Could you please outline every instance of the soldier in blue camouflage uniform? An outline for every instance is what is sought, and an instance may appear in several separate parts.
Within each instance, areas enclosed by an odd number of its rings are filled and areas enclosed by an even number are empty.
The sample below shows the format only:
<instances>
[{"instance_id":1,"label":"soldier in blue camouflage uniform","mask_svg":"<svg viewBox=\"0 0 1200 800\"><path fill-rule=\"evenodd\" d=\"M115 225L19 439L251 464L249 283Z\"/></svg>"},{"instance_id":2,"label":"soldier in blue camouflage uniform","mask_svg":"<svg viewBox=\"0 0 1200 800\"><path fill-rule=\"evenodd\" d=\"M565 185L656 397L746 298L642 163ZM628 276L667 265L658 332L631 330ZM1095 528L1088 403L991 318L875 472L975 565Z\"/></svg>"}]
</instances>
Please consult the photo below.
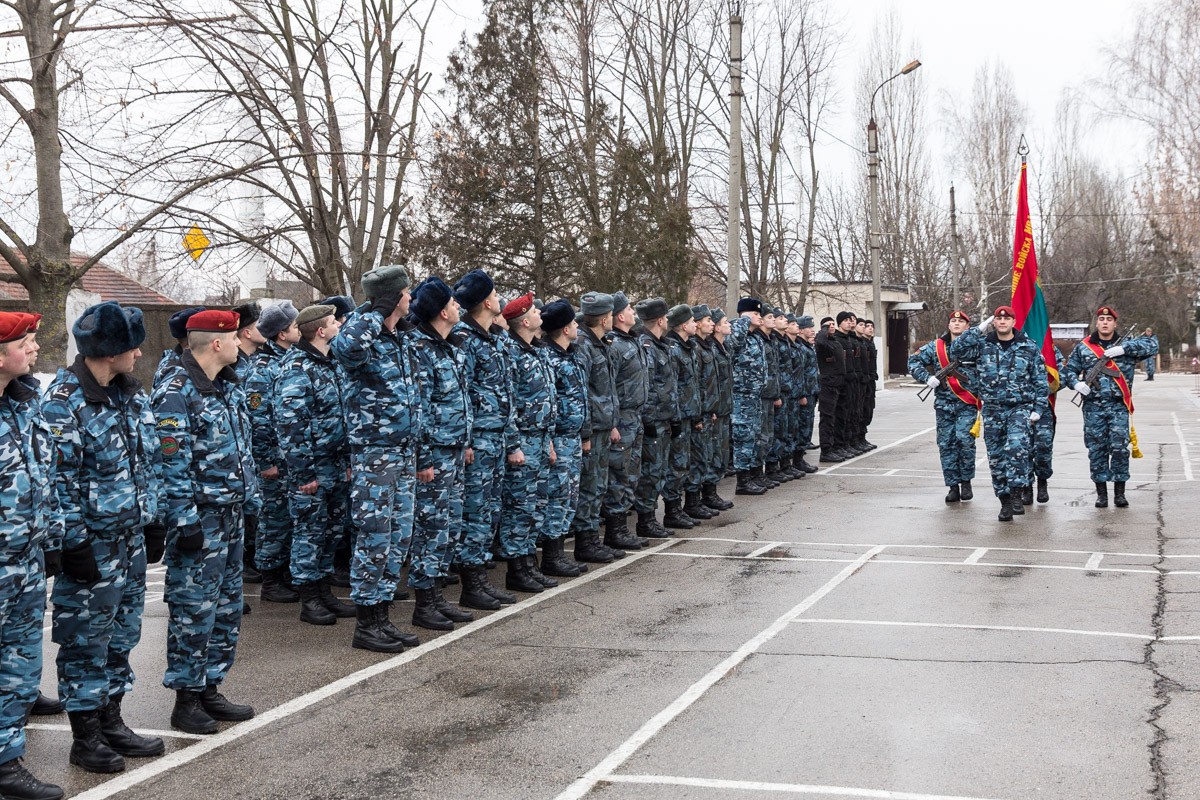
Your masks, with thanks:
<instances>
[{"instance_id":1,"label":"soldier in blue camouflage uniform","mask_svg":"<svg viewBox=\"0 0 1200 800\"><path fill-rule=\"evenodd\" d=\"M789 315L780 309L776 309L773 332L770 337L778 356L779 366L779 404L776 409L775 436L769 448L768 472L776 482L784 482L803 477L803 473L791 469L790 458L792 453L798 388L796 374L797 357L788 332L794 316L789 321ZM775 465L773 471L770 466L770 462Z\"/></svg>"},{"instance_id":2,"label":"soldier in blue camouflage uniform","mask_svg":"<svg viewBox=\"0 0 1200 800\"><path fill-rule=\"evenodd\" d=\"M360 284L368 300L350 313L331 345L331 352L347 373L345 400L351 471L350 514L354 528L350 575L357 620L351 647L392 654L419 643L415 637L396 628L389 619L389 608L394 597L412 536L416 475L416 443L420 434L421 408L415 380L416 370L407 340L412 327L406 320L410 305L409 276L403 265L383 265L364 274Z\"/></svg>"},{"instance_id":3,"label":"soldier in blue camouflage uniform","mask_svg":"<svg viewBox=\"0 0 1200 800\"><path fill-rule=\"evenodd\" d=\"M814 344L816 330L813 318L807 315L797 318L798 338L798 361L800 393L796 449L793 453L793 464L803 472L811 474L817 472L818 468L805 460L805 454L813 435L817 402L820 395L819 372Z\"/></svg>"},{"instance_id":4,"label":"soldier in blue camouflage uniform","mask_svg":"<svg viewBox=\"0 0 1200 800\"><path fill-rule=\"evenodd\" d=\"M347 375L330 353L331 342L340 330L332 305L313 305L301 310L295 321L302 337L280 364L274 410L280 446L284 454L292 528L289 567L301 601L300 620L313 625L334 625L337 619L355 617L355 608L333 596L328 580L332 576L334 549L349 524L349 450L346 426L345 389Z\"/></svg>"},{"instance_id":5,"label":"soldier in blue camouflage uniform","mask_svg":"<svg viewBox=\"0 0 1200 800\"><path fill-rule=\"evenodd\" d=\"M1113 307L1105 305L1096 310L1096 329L1072 350L1063 375L1068 386L1083 395L1084 438L1089 454L1090 473L1097 492L1096 508L1108 506L1107 482L1114 482L1114 504L1118 507L1128 507L1125 488L1129 475L1131 432L1132 389L1136 362L1158 354L1158 340L1153 334L1121 339L1116 332L1117 315ZM1125 394L1115 376L1101 374L1091 387L1082 379L1102 356L1108 368L1119 370L1129 391L1127 408Z\"/></svg>"},{"instance_id":6,"label":"soldier in blue camouflage uniform","mask_svg":"<svg viewBox=\"0 0 1200 800\"><path fill-rule=\"evenodd\" d=\"M191 316L206 309L201 306L197 306L178 311L171 316L168 321L168 326L171 337L177 341L176 347L164 351L155 371L152 385L157 386L162 376L169 368L178 365L180 355L186 347L187 338L186 323Z\"/></svg>"},{"instance_id":7,"label":"soldier in blue camouflage uniform","mask_svg":"<svg viewBox=\"0 0 1200 800\"><path fill-rule=\"evenodd\" d=\"M156 419L165 488L164 521L169 532L166 553L165 597L169 611L165 686L177 692L171 719L172 726L191 734L215 734L218 720L240 721L254 716L252 707L230 703L218 690L233 664L242 614L242 553L245 516L258 516L261 504L243 392L232 369L239 352L236 343L238 316L232 312L209 310L188 319L189 348L153 393L152 406Z\"/></svg>"},{"instance_id":8,"label":"soldier in blue camouflage uniform","mask_svg":"<svg viewBox=\"0 0 1200 800\"><path fill-rule=\"evenodd\" d=\"M614 299L610 294L587 292L581 299L582 325L575 345L577 358L589 376L589 416L591 428L583 445L579 498L572 529L576 536L576 560L598 562L592 555L603 553L609 560L625 558L625 551L600 544L600 523L603 501L609 482L609 445L620 441L616 367L604 338L612 326Z\"/></svg>"},{"instance_id":9,"label":"soldier in blue camouflage uniform","mask_svg":"<svg viewBox=\"0 0 1200 800\"><path fill-rule=\"evenodd\" d=\"M1053 445L1056 432L1057 419L1054 402L1050 402L1050 413L1033 423L1031 435L1033 447L1033 476L1036 480L1037 488L1036 500L1039 504L1049 502L1048 482L1053 473ZM1054 345L1055 365L1059 378L1050 386L1052 399L1064 385L1062 377L1065 371L1065 360L1060 350ZM1031 485L1024 490L1023 504L1031 506L1034 501L1032 481Z\"/></svg>"},{"instance_id":10,"label":"soldier in blue camouflage uniform","mask_svg":"<svg viewBox=\"0 0 1200 800\"><path fill-rule=\"evenodd\" d=\"M499 524L502 485L506 461L510 466L521 465L526 457L518 440L513 413L513 390L509 351L493 321L502 317L500 302L491 277L481 270L472 270L454 285L454 298L466 312L454 330L461 340L474 423L471 444L474 459L465 467L463 534L456 558L463 581L460 605L490 611L517 600L515 596L491 585L487 578L486 564L491 560L491 545Z\"/></svg>"},{"instance_id":11,"label":"soldier in blue camouflage uniform","mask_svg":"<svg viewBox=\"0 0 1200 800\"><path fill-rule=\"evenodd\" d=\"M692 506L695 516L684 510L684 501L692 499L686 490L689 479L693 436L699 435L704 427L701 415L701 389L699 383L700 364L695 351L695 339L696 325L691 307L685 303L671 308L666 318L670 329L666 337L676 375L677 391L677 404L671 422L670 466L663 490L664 510L664 527L675 529L690 529L717 514L711 510Z\"/></svg>"},{"instance_id":12,"label":"soldier in blue camouflage uniform","mask_svg":"<svg viewBox=\"0 0 1200 800\"><path fill-rule=\"evenodd\" d=\"M472 434L472 409L468 394L465 358L460 346L463 339L453 331L461 316L450 287L434 276L416 286L410 307L410 319L417 325L410 338L416 370L416 381L420 399L422 426L417 451L416 515L413 530L408 581L417 595L412 624L434 630L452 630L456 622L471 622L473 614L450 604L442 595L442 585L453 557L462 540L464 473L465 462L474 458L469 446Z\"/></svg>"},{"instance_id":13,"label":"soldier in blue camouflage uniform","mask_svg":"<svg viewBox=\"0 0 1200 800\"><path fill-rule=\"evenodd\" d=\"M288 480L284 455L280 447L273 403L278 395L278 378L287 352L301 338L295 322L298 312L289 300L262 309L257 328L266 340L255 355L245 381L245 390L252 427L253 458L258 468L262 497L262 511L256 527L256 566L263 578L261 599L268 602L289 603L299 601L299 595L290 585L288 562L291 545L291 516L288 503Z\"/></svg>"},{"instance_id":14,"label":"soldier in blue camouflage uniform","mask_svg":"<svg viewBox=\"0 0 1200 800\"><path fill-rule=\"evenodd\" d=\"M961 365L958 372L967 379L960 381L961 388L970 396L958 397L947 381L938 380L935 375L943 366L939 358L939 341L948 358L951 345L969 326L969 318L965 312L956 310L949 316L947 333L923 346L908 359L908 370L914 380L926 384L934 389L934 404L937 441L945 486L950 487L946 497L947 504L974 498L971 483L975 475L976 439L970 434L978 415L978 404L969 400L978 396L973 371Z\"/></svg>"},{"instance_id":15,"label":"soldier in blue camouflage uniform","mask_svg":"<svg viewBox=\"0 0 1200 800\"><path fill-rule=\"evenodd\" d=\"M575 577L587 571L586 565L566 556L564 549L564 539L570 528L578 501L583 431L590 431L588 392L588 375L576 358L574 346L578 333L575 311L568 301L560 299L546 305L541 311L541 324L544 346L541 352L554 379L556 403L552 441L555 459L550 466L547 488L548 500L545 510L544 536L541 572L545 575L559 577ZM581 545L576 541L576 559L580 556Z\"/></svg>"},{"instance_id":16,"label":"soldier in blue camouflage uniform","mask_svg":"<svg viewBox=\"0 0 1200 800\"><path fill-rule=\"evenodd\" d=\"M741 298L737 308L739 317L731 323L731 333L726 337L725 344L732 361L733 387L733 412L731 417L733 465L738 477L735 493L742 495L762 495L768 486L758 480L764 463L759 452L758 442L764 425L763 414L763 394L766 390L767 374L766 338L759 334L762 324L762 302L755 298Z\"/></svg>"},{"instance_id":17,"label":"soldier in blue camouflage uniform","mask_svg":"<svg viewBox=\"0 0 1200 800\"><path fill-rule=\"evenodd\" d=\"M1032 471L1031 425L1048 412L1048 388L1044 363L1036 345L1022 333L1014 331L1015 315L1010 305L996 308L994 331L984 334L987 321L979 327L969 329L956 339L950 347L949 358L976 363L977 394L981 401L984 435L994 491L1001 502L1000 521L1011 521L1014 515L1024 514L1021 491L1029 482Z\"/></svg>"},{"instance_id":18,"label":"soldier in blue camouflage uniform","mask_svg":"<svg viewBox=\"0 0 1200 800\"><path fill-rule=\"evenodd\" d=\"M644 350L632 331L636 318L634 310L623 292L615 292L613 329L605 336L616 371L616 386L619 411L617 421L620 440L609 444L610 473L608 489L604 499L603 514L605 522L604 544L613 549L638 550L649 544L647 539L631 534L626 519L632 507L634 491L640 474L643 443L642 413L647 397L647 369Z\"/></svg>"},{"instance_id":19,"label":"soldier in blue camouflage uniform","mask_svg":"<svg viewBox=\"0 0 1200 800\"><path fill-rule=\"evenodd\" d=\"M666 538L672 534L657 521L656 512L658 500L664 489L670 467L671 426L678 404L677 377L667 336L669 308L663 298L651 298L639 302L634 308L642 329L638 338L644 353L647 366L647 399L642 412L643 443L640 473L635 491L633 506L638 515L637 535L649 538Z\"/></svg>"},{"instance_id":20,"label":"soldier in blue camouflage uniform","mask_svg":"<svg viewBox=\"0 0 1200 800\"><path fill-rule=\"evenodd\" d=\"M712 317L715 324L712 338L715 360L718 376L718 391L716 445L715 459L705 477L706 485L704 492L706 498L713 497L723 503L729 503L716 494L716 486L732 469L731 432L731 417L733 410L733 385L732 362L729 352L725 345L725 340L731 331L730 321L722 309L712 309Z\"/></svg>"},{"instance_id":21,"label":"soldier in blue camouflage uniform","mask_svg":"<svg viewBox=\"0 0 1200 800\"><path fill-rule=\"evenodd\" d=\"M0 508L0 543L3 547L3 565L0 569L0 651L0 792L5 797L57 800L65 795L60 787L37 780L24 766L26 716L37 697L42 667L42 645L47 571L55 575L61 568L62 521L54 497L54 451L46 423L40 413L37 381L29 373L34 355L29 334L41 316L16 312L0 312Z\"/></svg>"},{"instance_id":22,"label":"soldier in blue camouflage uniform","mask_svg":"<svg viewBox=\"0 0 1200 800\"><path fill-rule=\"evenodd\" d=\"M266 340L258 330L257 324L262 309L256 300L247 300L240 303L232 309L239 317L238 340L239 356L233 367L240 383L245 387L255 362L254 358ZM256 566L257 518L251 517L245 520L243 559L243 583L261 583L263 579ZM251 608L243 598L243 614L250 614Z\"/></svg>"},{"instance_id":23,"label":"soldier in blue camouflage uniform","mask_svg":"<svg viewBox=\"0 0 1200 800\"><path fill-rule=\"evenodd\" d=\"M719 463L719 444L718 413L720 402L720 381L717 346L713 336L715 325L712 312L706 304L692 306L697 335L693 339L697 367L697 384L699 389L702 429L693 433L685 511L690 516L695 517L694 511L715 515L733 506L717 495L712 475L714 465Z\"/></svg>"},{"instance_id":24,"label":"soldier in blue camouflage uniform","mask_svg":"<svg viewBox=\"0 0 1200 800\"><path fill-rule=\"evenodd\" d=\"M69 715L73 734L70 762L90 772L106 773L124 770L123 756L146 757L164 753L162 739L135 735L121 720L121 701L135 681L128 657L140 638L147 563L162 560L166 532L158 517L163 488L158 443L150 401L132 374L146 334L141 310L107 302L88 307L72 327L79 354L72 366L60 370L48 389L43 411L57 450L56 497L64 518L63 573L53 584L53 640L60 646L57 658L59 691Z\"/></svg>"},{"instance_id":25,"label":"soldier in blue camouflage uniform","mask_svg":"<svg viewBox=\"0 0 1200 800\"><path fill-rule=\"evenodd\" d=\"M775 419L782 404L780 382L779 352L773 340L777 310L770 306L764 306L762 327L752 335L762 340L762 347L767 365L764 385L760 402L762 406L762 423L756 444L758 460L763 463L763 469L759 476L759 483L767 489L777 488L782 482L782 477L778 475L777 463L770 461L771 449L775 439Z\"/></svg>"},{"instance_id":26,"label":"soldier in blue camouflage uniform","mask_svg":"<svg viewBox=\"0 0 1200 800\"><path fill-rule=\"evenodd\" d=\"M506 588L516 591L538 593L558 585L557 581L541 572L535 559L537 537L543 526L548 499L550 470L556 455L551 439L555 424L556 399L555 380L537 337L541 330L541 312L530 303L523 314L509 317L511 340L510 348L516 440L524 456L522 463L509 466L503 480L500 532L500 556L507 561Z\"/></svg>"}]
</instances>

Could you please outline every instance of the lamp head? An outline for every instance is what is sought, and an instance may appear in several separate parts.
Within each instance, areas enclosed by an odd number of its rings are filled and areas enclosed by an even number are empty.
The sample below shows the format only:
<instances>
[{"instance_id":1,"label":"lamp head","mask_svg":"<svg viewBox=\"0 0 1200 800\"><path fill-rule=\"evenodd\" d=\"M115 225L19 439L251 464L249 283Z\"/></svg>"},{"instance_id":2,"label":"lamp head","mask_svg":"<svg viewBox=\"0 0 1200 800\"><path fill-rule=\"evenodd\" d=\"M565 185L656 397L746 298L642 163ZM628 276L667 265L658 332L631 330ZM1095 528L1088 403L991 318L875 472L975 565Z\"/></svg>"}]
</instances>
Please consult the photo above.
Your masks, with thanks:
<instances>
[{"instance_id":1,"label":"lamp head","mask_svg":"<svg viewBox=\"0 0 1200 800\"><path fill-rule=\"evenodd\" d=\"M907 64L900 72L901 75L905 75L914 71L922 65L921 60L914 59Z\"/></svg>"}]
</instances>

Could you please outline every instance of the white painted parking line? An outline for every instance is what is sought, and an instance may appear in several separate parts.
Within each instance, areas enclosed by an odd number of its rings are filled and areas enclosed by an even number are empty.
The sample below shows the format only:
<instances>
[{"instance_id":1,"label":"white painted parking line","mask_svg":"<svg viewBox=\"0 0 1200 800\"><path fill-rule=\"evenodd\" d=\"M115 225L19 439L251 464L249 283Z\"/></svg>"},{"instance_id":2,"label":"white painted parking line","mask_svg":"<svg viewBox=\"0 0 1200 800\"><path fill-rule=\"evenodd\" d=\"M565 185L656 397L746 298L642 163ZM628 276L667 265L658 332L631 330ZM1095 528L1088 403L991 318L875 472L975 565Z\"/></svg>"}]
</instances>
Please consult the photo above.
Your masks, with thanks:
<instances>
[{"instance_id":1,"label":"white painted parking line","mask_svg":"<svg viewBox=\"0 0 1200 800\"><path fill-rule=\"evenodd\" d=\"M754 791L808 795L862 798L873 798L879 800L986 800L985 798L897 791L821 785L793 784L651 775L610 775L605 782L651 785L671 785L739 791Z\"/></svg>"},{"instance_id":2,"label":"white painted parking line","mask_svg":"<svg viewBox=\"0 0 1200 800\"><path fill-rule=\"evenodd\" d=\"M769 542L747 554L748 558L758 557L775 548L784 544L783 542Z\"/></svg>"},{"instance_id":3,"label":"white painted parking line","mask_svg":"<svg viewBox=\"0 0 1200 800\"><path fill-rule=\"evenodd\" d=\"M950 550L976 550L975 546L964 545L892 543L888 544L853 542L834 542L790 541L780 543L793 546L824 547L855 549L865 549L880 546L887 548ZM1071 555L1088 555L1098 551L1064 549L1001 547L992 546L986 549L997 552L1040 553ZM1200 554L1161 555L1157 553L1138 553L1114 551L1099 551L1106 556L1137 557L1155 559L1200 559ZM675 537L674 541L704 542L709 541L735 543L756 543L761 540L712 537Z\"/></svg>"},{"instance_id":4,"label":"white painted parking line","mask_svg":"<svg viewBox=\"0 0 1200 800\"><path fill-rule=\"evenodd\" d=\"M136 728L134 732L142 736L195 740L203 740L209 737L202 735L185 733L180 731ZM38 723L30 723L25 726L25 729L64 732L71 732L70 724Z\"/></svg>"},{"instance_id":5,"label":"white painted parking line","mask_svg":"<svg viewBox=\"0 0 1200 800\"><path fill-rule=\"evenodd\" d=\"M1154 635L1131 633L1059 628L973 624L935 623L827 618L802 618L794 621L796 623L893 627L906 627L1032 633L1040 633L1135 639L1142 641L1158 641Z\"/></svg>"},{"instance_id":6,"label":"white painted parking line","mask_svg":"<svg viewBox=\"0 0 1200 800\"><path fill-rule=\"evenodd\" d=\"M878 447L876 449L834 465L830 466L814 474L823 475L827 475L838 469L849 466L861 460L883 452L887 450L934 431L936 427L929 427L910 435Z\"/></svg>"},{"instance_id":7,"label":"white painted parking line","mask_svg":"<svg viewBox=\"0 0 1200 800\"><path fill-rule=\"evenodd\" d=\"M862 568L885 548L880 545L862 554L822 586L738 648L687 689L674 701L644 724L631 736L591 769L558 795L556 800L577 800L590 793L597 784L613 776L613 772L668 724L687 709L742 662L785 629L789 624Z\"/></svg>"},{"instance_id":8,"label":"white painted parking line","mask_svg":"<svg viewBox=\"0 0 1200 800\"><path fill-rule=\"evenodd\" d=\"M989 548L977 548L961 563L971 565L978 564L984 555L988 552Z\"/></svg>"},{"instance_id":9,"label":"white painted parking line","mask_svg":"<svg viewBox=\"0 0 1200 800\"><path fill-rule=\"evenodd\" d=\"M74 796L74 800L103 800L200 758L209 753L332 697L369 679L386 673L449 645L476 632L580 586L584 585L630 565L674 543L668 540L661 544L642 551L629 553L627 557L567 582L444 634L417 647L378 662L261 713L251 720L236 724L214 735L206 736L196 744L167 754Z\"/></svg>"},{"instance_id":10,"label":"white painted parking line","mask_svg":"<svg viewBox=\"0 0 1200 800\"><path fill-rule=\"evenodd\" d=\"M1179 442L1180 450L1185 478L1188 482L1193 480L1193 474L1187 442L1183 432L1177 412L1171 414L1175 432Z\"/></svg>"},{"instance_id":11,"label":"white painted parking line","mask_svg":"<svg viewBox=\"0 0 1200 800\"><path fill-rule=\"evenodd\" d=\"M1096 552L1090 556L1086 564L1085 569L1090 570L1095 570L1099 568L1105 554L1104 553Z\"/></svg>"}]
</instances>

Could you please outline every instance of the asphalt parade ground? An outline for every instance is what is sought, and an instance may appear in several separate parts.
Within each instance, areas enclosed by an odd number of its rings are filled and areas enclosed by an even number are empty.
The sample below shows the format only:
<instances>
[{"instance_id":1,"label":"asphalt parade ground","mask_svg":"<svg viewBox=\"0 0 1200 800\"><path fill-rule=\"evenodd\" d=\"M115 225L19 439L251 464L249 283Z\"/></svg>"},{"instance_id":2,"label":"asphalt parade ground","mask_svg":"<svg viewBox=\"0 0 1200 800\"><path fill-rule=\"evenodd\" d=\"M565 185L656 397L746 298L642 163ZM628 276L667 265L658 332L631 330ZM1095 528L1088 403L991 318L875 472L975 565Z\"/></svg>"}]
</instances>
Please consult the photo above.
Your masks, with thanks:
<instances>
[{"instance_id":1,"label":"asphalt parade ground","mask_svg":"<svg viewBox=\"0 0 1200 800\"><path fill-rule=\"evenodd\" d=\"M946 507L934 439L933 409L905 385L882 393L870 437L880 449L755 498L733 497L732 480L720 492L738 505L709 523L550 590L439 636L422 630L423 645L392 658L349 648L353 620L322 628L299 623L297 605L262 604L248 586L253 614L245 620L236 664L225 689L232 701L253 703L259 716L208 737L184 735L168 727L173 695L161 686L166 619L160 567L152 569L142 643L133 654L139 682L123 706L130 726L166 738L167 755L129 763L125 773L98 777L67 766L70 735L65 716L34 718L26 765L79 798L476 798L752 800L776 796L929 800L966 799L1200 797L1200 508L1200 402L1192 376L1161 375L1135 384L1135 423L1145 458L1133 461L1129 509L1094 509L1079 411L1062 392L1050 504L1034 506L1012 523L999 523L981 439L974 501ZM54 693L54 647L48 643L43 690ZM406 628L411 601L391 614Z\"/></svg>"}]
</instances>

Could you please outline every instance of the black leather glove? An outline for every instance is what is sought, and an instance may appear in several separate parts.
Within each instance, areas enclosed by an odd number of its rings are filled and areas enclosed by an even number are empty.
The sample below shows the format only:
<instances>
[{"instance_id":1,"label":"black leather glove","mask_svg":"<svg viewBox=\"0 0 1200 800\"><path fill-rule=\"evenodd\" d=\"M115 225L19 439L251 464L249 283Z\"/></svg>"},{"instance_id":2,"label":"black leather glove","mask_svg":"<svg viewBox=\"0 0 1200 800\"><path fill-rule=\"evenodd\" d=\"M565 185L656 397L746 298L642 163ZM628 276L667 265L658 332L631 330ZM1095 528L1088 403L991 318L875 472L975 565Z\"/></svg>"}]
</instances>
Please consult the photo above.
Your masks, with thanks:
<instances>
[{"instance_id":1,"label":"black leather glove","mask_svg":"<svg viewBox=\"0 0 1200 800\"><path fill-rule=\"evenodd\" d=\"M643 422L643 432L645 437L650 438L656 438L658 434L657 428L653 423L647 422Z\"/></svg>"},{"instance_id":2,"label":"black leather glove","mask_svg":"<svg viewBox=\"0 0 1200 800\"><path fill-rule=\"evenodd\" d=\"M143 531L147 564L155 564L162 560L165 552L166 528L164 524L153 522L144 527Z\"/></svg>"},{"instance_id":3,"label":"black leather glove","mask_svg":"<svg viewBox=\"0 0 1200 800\"><path fill-rule=\"evenodd\" d=\"M679 421L672 421L670 424L670 430L673 437L678 437L682 432L682 423Z\"/></svg>"},{"instance_id":4,"label":"black leather glove","mask_svg":"<svg viewBox=\"0 0 1200 800\"><path fill-rule=\"evenodd\" d=\"M60 550L46 550L44 553L44 560L46 576L49 578L55 577L62 573L62 554Z\"/></svg>"},{"instance_id":5,"label":"black leather glove","mask_svg":"<svg viewBox=\"0 0 1200 800\"><path fill-rule=\"evenodd\" d=\"M385 319L393 314L399 303L402 296L402 292L392 292L373 299L369 310L380 313Z\"/></svg>"},{"instance_id":6,"label":"black leather glove","mask_svg":"<svg viewBox=\"0 0 1200 800\"><path fill-rule=\"evenodd\" d=\"M246 515L244 518L244 541L251 543L255 542L258 529L259 519L256 515Z\"/></svg>"},{"instance_id":7,"label":"black leather glove","mask_svg":"<svg viewBox=\"0 0 1200 800\"><path fill-rule=\"evenodd\" d=\"M79 583L91 585L97 582L102 578L90 543L85 542L82 544L62 551L62 572L72 580Z\"/></svg>"},{"instance_id":8,"label":"black leather glove","mask_svg":"<svg viewBox=\"0 0 1200 800\"><path fill-rule=\"evenodd\" d=\"M204 539L202 530L199 524L179 529L175 539L175 545L176 549L182 552L194 553L198 551L202 548Z\"/></svg>"}]
</instances>

